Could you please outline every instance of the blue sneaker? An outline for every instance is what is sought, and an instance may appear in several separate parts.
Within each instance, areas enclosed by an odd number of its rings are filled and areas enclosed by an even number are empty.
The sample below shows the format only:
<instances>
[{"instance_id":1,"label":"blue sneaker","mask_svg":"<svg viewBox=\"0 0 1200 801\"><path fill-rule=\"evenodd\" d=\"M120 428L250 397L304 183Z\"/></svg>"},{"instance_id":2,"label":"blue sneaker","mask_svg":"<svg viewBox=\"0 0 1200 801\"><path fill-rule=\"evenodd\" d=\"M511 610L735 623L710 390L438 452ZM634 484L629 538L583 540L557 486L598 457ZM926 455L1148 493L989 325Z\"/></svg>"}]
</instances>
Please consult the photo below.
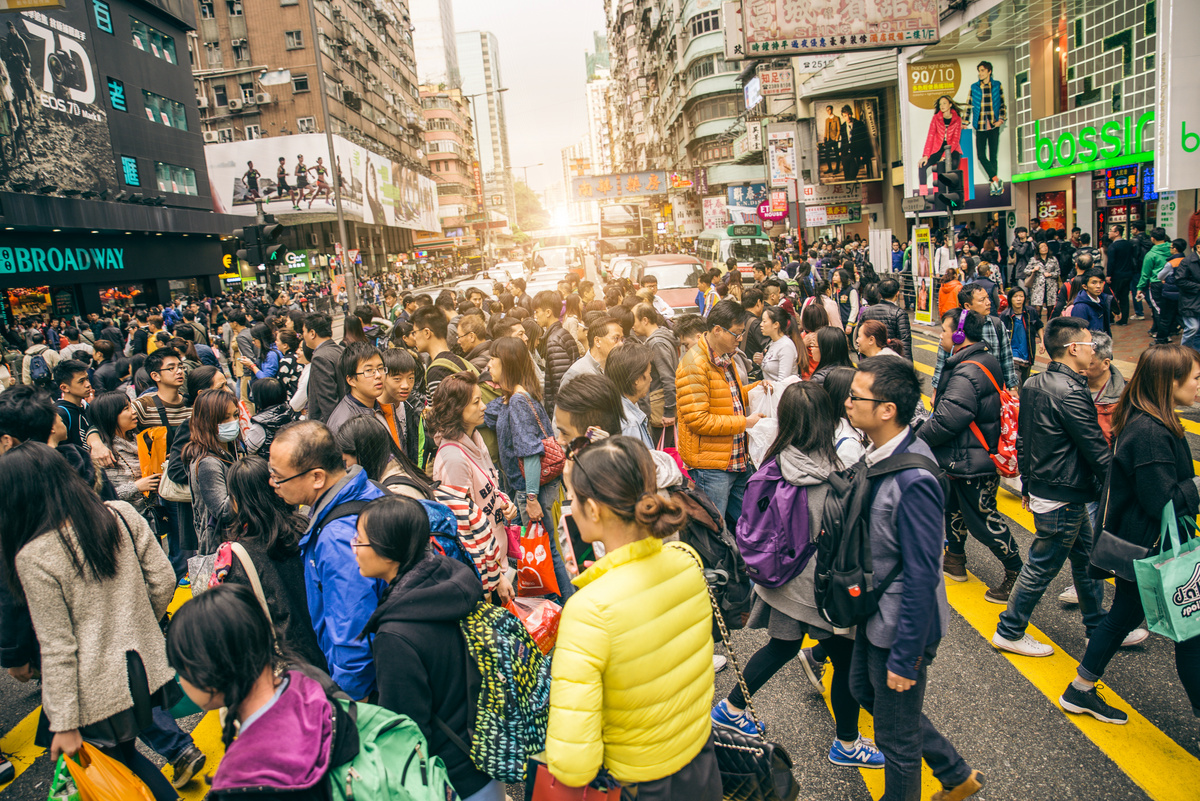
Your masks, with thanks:
<instances>
[{"instance_id":1,"label":"blue sneaker","mask_svg":"<svg viewBox=\"0 0 1200 801\"><path fill-rule=\"evenodd\" d=\"M860 736L852 749L845 749L839 740L835 739L829 753L829 762L839 766L878 769L884 768L885 762L885 757L871 740Z\"/></svg>"},{"instance_id":2,"label":"blue sneaker","mask_svg":"<svg viewBox=\"0 0 1200 801\"><path fill-rule=\"evenodd\" d=\"M731 710L726 699L722 699L713 709L711 715L713 722L717 725L740 732L749 736L757 736L759 732L755 724L744 711L735 715Z\"/></svg>"}]
</instances>

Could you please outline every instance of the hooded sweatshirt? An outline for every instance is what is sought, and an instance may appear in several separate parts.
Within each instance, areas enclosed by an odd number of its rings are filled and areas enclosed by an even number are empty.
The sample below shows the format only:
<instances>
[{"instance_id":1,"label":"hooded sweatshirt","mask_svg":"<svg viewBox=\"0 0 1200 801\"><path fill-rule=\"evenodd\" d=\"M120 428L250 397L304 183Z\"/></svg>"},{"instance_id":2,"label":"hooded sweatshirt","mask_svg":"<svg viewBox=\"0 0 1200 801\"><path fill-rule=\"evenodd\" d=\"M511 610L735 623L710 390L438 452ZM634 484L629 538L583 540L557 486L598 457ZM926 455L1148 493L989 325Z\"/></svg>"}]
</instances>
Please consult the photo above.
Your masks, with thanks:
<instances>
[{"instance_id":1,"label":"hooded sweatshirt","mask_svg":"<svg viewBox=\"0 0 1200 801\"><path fill-rule=\"evenodd\" d=\"M434 551L428 551L419 562L392 582L362 634L370 638L375 661L378 705L411 718L425 735L431 752L443 759L455 790L466 799L492 780L473 765L468 755L454 745L433 719L439 717L463 740L469 743L470 708L469 695L480 692L476 679L468 680L469 659L459 622L474 610L484 595L480 580L464 565Z\"/></svg>"},{"instance_id":2,"label":"hooded sweatshirt","mask_svg":"<svg viewBox=\"0 0 1200 801\"><path fill-rule=\"evenodd\" d=\"M828 476L838 468L818 456L810 456L789 445L779 455L777 459L783 479L794 486L807 487L807 500L810 536L814 537L819 530L824 503L829 489ZM835 631L831 624L821 616L816 604L814 579L816 562L815 553L798 576L774 589L755 584L754 591L773 609L805 624L826 631Z\"/></svg>"},{"instance_id":3,"label":"hooded sweatshirt","mask_svg":"<svg viewBox=\"0 0 1200 801\"><path fill-rule=\"evenodd\" d=\"M1153 245L1144 258L1141 267L1141 275L1136 289L1144 291L1151 283L1160 283L1159 275L1170 256L1170 245L1164 241Z\"/></svg>"}]
</instances>

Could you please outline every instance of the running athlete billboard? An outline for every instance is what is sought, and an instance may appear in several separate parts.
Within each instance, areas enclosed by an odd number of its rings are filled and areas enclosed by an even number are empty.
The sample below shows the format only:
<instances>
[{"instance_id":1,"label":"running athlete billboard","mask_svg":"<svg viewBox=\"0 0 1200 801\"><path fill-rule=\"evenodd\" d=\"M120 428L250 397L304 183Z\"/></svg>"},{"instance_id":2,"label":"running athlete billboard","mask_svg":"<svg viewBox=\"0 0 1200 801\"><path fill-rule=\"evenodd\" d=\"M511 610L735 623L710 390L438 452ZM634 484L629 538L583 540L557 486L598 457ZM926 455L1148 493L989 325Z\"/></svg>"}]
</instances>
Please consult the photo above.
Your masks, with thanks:
<instances>
[{"instance_id":1,"label":"running athlete billboard","mask_svg":"<svg viewBox=\"0 0 1200 801\"><path fill-rule=\"evenodd\" d=\"M96 191L117 189L117 178L105 104L105 96L89 41L90 30L86 4L76 2L57 10L29 10L0 16L0 182L30 185L34 192L50 185L60 190Z\"/></svg>"},{"instance_id":2,"label":"running athlete billboard","mask_svg":"<svg viewBox=\"0 0 1200 801\"><path fill-rule=\"evenodd\" d=\"M440 233L435 181L408 167L335 135L333 155L328 152L325 134L302 134L205 146L205 150L217 211L253 216L260 200L265 212L281 215L328 214L336 211L334 193L341 186L343 213L365 222Z\"/></svg>"}]
</instances>

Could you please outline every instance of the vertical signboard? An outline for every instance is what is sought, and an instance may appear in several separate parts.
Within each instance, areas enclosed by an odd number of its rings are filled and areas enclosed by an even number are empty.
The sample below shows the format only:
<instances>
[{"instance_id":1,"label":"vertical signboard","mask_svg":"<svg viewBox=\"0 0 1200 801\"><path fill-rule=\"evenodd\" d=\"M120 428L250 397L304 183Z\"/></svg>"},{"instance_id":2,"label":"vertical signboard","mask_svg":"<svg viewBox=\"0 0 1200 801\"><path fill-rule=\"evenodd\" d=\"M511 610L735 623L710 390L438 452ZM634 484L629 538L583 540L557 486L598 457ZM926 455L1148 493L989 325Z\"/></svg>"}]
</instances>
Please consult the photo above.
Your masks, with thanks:
<instances>
[{"instance_id":1,"label":"vertical signboard","mask_svg":"<svg viewBox=\"0 0 1200 801\"><path fill-rule=\"evenodd\" d=\"M916 303L915 321L922 323L933 324L933 289L931 239L929 226L914 226L913 251L911 259Z\"/></svg>"},{"instance_id":2,"label":"vertical signboard","mask_svg":"<svg viewBox=\"0 0 1200 801\"><path fill-rule=\"evenodd\" d=\"M1191 189L1200 185L1200 93L1196 89L1196 77L1200 72L1200 16L1196 12L1195 0L1157 0L1157 36L1156 40L1157 86L1155 114L1155 188L1159 191Z\"/></svg>"},{"instance_id":3,"label":"vertical signboard","mask_svg":"<svg viewBox=\"0 0 1200 801\"><path fill-rule=\"evenodd\" d=\"M767 131L770 187L786 187L792 184L797 178L796 136L794 130Z\"/></svg>"},{"instance_id":4,"label":"vertical signboard","mask_svg":"<svg viewBox=\"0 0 1200 801\"><path fill-rule=\"evenodd\" d=\"M725 196L703 197L702 214L703 230L718 230L726 227L728 219Z\"/></svg>"},{"instance_id":5,"label":"vertical signboard","mask_svg":"<svg viewBox=\"0 0 1200 801\"><path fill-rule=\"evenodd\" d=\"M1069 226L1067 224L1066 191L1036 192L1037 225L1043 230L1058 229L1066 230Z\"/></svg>"}]
</instances>

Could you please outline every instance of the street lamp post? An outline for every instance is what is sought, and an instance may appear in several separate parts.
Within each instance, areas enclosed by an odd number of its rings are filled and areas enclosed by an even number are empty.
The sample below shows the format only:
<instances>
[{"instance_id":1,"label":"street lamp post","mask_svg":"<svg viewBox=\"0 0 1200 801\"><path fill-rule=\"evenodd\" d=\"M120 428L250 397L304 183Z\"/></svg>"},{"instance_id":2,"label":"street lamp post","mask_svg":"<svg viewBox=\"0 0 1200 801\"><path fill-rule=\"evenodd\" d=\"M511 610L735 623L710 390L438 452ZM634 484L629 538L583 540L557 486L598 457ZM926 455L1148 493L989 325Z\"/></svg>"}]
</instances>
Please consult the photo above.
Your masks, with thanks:
<instances>
[{"instance_id":1,"label":"street lamp post","mask_svg":"<svg viewBox=\"0 0 1200 801\"><path fill-rule=\"evenodd\" d=\"M475 98L481 97L491 94L497 94L508 91L506 87L469 95L462 95L470 101L472 125L474 131L476 159L479 164L481 188L484 182L482 175L483 170L482 153L480 144L478 123L474 103ZM481 238L484 257L484 265L486 269L487 243L487 235L490 223L490 215L487 209L486 202L482 194L478 198L484 218L483 236Z\"/></svg>"}]
</instances>

